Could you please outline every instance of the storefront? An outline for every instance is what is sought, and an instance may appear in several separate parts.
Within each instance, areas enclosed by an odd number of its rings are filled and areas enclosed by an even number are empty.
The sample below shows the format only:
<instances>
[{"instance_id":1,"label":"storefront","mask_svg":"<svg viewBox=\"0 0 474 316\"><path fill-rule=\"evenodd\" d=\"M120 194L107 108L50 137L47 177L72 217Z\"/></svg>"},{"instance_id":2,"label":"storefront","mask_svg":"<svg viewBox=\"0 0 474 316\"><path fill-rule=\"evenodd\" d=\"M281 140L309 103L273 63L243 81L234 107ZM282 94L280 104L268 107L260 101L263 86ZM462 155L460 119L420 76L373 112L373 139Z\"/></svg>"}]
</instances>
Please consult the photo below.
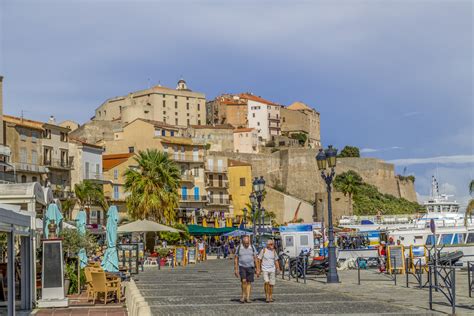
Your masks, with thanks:
<instances>
[{"instance_id":1,"label":"storefront","mask_svg":"<svg viewBox=\"0 0 474 316\"><path fill-rule=\"evenodd\" d=\"M32 243L33 232L31 226L31 220L30 216L22 214L18 211L19 208L10 205L0 204L0 233L6 235L6 243L7 253L0 263L0 296L7 301L7 315L15 315L16 310L28 311L32 309L33 298L35 294L34 273L34 251L35 247ZM19 293L16 292L19 288Z\"/></svg>"}]
</instances>

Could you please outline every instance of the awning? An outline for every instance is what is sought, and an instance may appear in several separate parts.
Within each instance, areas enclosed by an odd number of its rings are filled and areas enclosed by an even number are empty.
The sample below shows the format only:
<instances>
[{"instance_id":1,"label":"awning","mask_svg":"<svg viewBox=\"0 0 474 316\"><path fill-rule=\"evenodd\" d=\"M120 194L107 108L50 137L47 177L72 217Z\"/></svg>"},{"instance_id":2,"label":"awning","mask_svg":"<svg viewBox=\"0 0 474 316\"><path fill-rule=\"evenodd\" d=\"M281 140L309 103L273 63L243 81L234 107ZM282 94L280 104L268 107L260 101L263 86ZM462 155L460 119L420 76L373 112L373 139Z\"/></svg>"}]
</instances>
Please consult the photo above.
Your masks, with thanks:
<instances>
[{"instance_id":1,"label":"awning","mask_svg":"<svg viewBox=\"0 0 474 316\"><path fill-rule=\"evenodd\" d=\"M205 235L212 236L216 236L231 232L238 229L237 227L223 227L219 228L209 227L205 227L198 225L188 225L188 230L191 235L198 236Z\"/></svg>"},{"instance_id":2,"label":"awning","mask_svg":"<svg viewBox=\"0 0 474 316\"><path fill-rule=\"evenodd\" d=\"M183 231L174 228L151 221L147 220L138 220L133 222L120 226L117 231L118 233L133 232L173 232L178 233Z\"/></svg>"}]
</instances>

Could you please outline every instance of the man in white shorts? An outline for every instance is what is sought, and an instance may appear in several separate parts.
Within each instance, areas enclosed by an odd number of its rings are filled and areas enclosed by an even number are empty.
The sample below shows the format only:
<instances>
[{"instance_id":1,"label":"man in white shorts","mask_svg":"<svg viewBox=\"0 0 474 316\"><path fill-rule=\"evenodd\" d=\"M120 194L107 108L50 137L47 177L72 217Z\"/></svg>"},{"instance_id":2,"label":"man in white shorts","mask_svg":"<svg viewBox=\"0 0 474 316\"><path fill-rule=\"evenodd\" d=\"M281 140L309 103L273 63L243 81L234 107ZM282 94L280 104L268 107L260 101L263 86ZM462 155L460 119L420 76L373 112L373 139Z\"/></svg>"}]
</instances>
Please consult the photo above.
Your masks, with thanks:
<instances>
[{"instance_id":1,"label":"man in white shorts","mask_svg":"<svg viewBox=\"0 0 474 316\"><path fill-rule=\"evenodd\" d=\"M260 269L257 269L257 277L259 276L259 272L262 271L264 279L264 287L266 298L267 303L274 301L272 296L273 294L273 288L275 284L276 280L276 271L281 271L279 264L278 257L274 247L274 240L268 240L266 247L261 250L258 256L258 265Z\"/></svg>"}]
</instances>

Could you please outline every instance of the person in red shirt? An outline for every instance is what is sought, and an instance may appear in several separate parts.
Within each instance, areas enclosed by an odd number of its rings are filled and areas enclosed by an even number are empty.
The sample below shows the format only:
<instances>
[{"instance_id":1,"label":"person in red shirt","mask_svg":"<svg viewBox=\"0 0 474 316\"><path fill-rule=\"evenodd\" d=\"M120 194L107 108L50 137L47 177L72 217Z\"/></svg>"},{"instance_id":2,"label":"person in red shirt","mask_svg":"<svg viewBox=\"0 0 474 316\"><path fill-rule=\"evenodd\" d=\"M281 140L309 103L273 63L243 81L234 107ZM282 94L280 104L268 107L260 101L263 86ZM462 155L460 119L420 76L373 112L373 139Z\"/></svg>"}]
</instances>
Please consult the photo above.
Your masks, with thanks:
<instances>
[{"instance_id":1,"label":"person in red shirt","mask_svg":"<svg viewBox=\"0 0 474 316\"><path fill-rule=\"evenodd\" d=\"M380 265L379 268L380 273L385 272L386 266L385 267L386 261L386 248L384 240L383 242L382 240L378 248L378 253Z\"/></svg>"}]
</instances>

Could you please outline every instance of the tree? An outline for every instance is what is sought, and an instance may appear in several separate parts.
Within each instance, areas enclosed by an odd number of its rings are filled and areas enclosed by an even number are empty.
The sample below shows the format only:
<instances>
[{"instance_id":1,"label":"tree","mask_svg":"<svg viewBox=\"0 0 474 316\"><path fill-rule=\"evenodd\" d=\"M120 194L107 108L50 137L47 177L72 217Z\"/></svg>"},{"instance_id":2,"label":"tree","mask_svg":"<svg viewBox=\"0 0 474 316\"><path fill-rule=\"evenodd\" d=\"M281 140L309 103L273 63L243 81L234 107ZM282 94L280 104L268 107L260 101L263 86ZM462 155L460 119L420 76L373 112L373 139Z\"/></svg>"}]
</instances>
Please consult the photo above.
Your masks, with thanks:
<instances>
[{"instance_id":1,"label":"tree","mask_svg":"<svg viewBox=\"0 0 474 316\"><path fill-rule=\"evenodd\" d=\"M345 146L341 151L339 155L339 157L343 158L350 157L360 157L360 152L358 147L352 146Z\"/></svg>"},{"instance_id":2,"label":"tree","mask_svg":"<svg viewBox=\"0 0 474 316\"><path fill-rule=\"evenodd\" d=\"M71 212L74 207L76 203L76 200L73 198L69 198L61 202L61 207L64 213L65 218L69 220L71 219Z\"/></svg>"},{"instance_id":3,"label":"tree","mask_svg":"<svg viewBox=\"0 0 474 316\"><path fill-rule=\"evenodd\" d=\"M359 174L352 170L351 170L336 176L334 186L338 191L343 192L345 196L348 195L350 204L350 213L352 213L352 200L353 194L355 194L360 186L362 185L363 181Z\"/></svg>"},{"instance_id":4,"label":"tree","mask_svg":"<svg viewBox=\"0 0 474 316\"><path fill-rule=\"evenodd\" d=\"M181 171L173 161L169 159L167 154L154 149L148 149L145 151L140 151L135 159L139 167L128 168L125 172L125 181L124 186L129 195L126 200L128 211L132 218L137 219L150 219L162 222L171 223L175 218L175 209L178 205L179 198L178 193Z\"/></svg>"},{"instance_id":5,"label":"tree","mask_svg":"<svg viewBox=\"0 0 474 316\"><path fill-rule=\"evenodd\" d=\"M85 209L88 214L92 206L97 205L101 207L105 211L107 210L108 206L107 202L105 198L102 186L97 183L93 182L89 180L85 180L80 183L75 185L74 189L76 200L79 204L81 208Z\"/></svg>"},{"instance_id":6,"label":"tree","mask_svg":"<svg viewBox=\"0 0 474 316\"><path fill-rule=\"evenodd\" d=\"M290 137L293 139L299 140L298 141L301 146L304 146L307 140L307 134L303 133L295 133L297 134L292 134Z\"/></svg>"}]
</instances>

